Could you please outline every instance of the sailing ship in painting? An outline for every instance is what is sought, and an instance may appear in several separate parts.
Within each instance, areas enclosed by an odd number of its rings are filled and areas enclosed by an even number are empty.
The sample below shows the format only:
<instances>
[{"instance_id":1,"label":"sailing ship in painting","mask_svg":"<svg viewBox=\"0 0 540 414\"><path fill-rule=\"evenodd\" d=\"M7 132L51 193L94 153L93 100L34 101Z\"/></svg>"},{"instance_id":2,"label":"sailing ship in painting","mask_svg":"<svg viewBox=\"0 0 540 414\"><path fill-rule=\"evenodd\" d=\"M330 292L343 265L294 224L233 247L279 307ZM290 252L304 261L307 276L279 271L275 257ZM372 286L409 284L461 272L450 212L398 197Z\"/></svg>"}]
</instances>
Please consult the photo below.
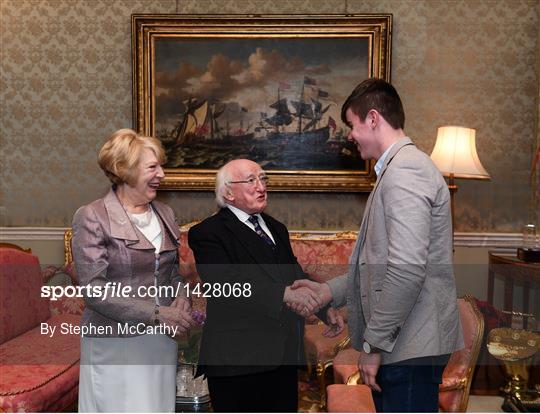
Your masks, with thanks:
<instances>
[{"instance_id":1,"label":"sailing ship in painting","mask_svg":"<svg viewBox=\"0 0 540 414\"><path fill-rule=\"evenodd\" d=\"M319 169L344 169L357 168L360 158L355 146L347 140L343 128L338 128L334 119L327 114L331 104L328 92L318 89L315 97L305 98L305 87L315 87L316 80L306 76L303 80L298 98L293 100L283 96L283 92L291 88L289 84L281 82L277 89L277 98L269 107L267 112L259 112L258 122L245 122L242 113L248 114L248 109L240 106L239 123L232 127L227 115L226 104L215 100L199 99L191 96L182 102L183 110L176 125L170 131L161 131L158 135L166 149L168 158L167 166L173 168L218 168L232 158L249 158L257 162L266 169L309 170L315 166Z\"/></svg>"}]
</instances>

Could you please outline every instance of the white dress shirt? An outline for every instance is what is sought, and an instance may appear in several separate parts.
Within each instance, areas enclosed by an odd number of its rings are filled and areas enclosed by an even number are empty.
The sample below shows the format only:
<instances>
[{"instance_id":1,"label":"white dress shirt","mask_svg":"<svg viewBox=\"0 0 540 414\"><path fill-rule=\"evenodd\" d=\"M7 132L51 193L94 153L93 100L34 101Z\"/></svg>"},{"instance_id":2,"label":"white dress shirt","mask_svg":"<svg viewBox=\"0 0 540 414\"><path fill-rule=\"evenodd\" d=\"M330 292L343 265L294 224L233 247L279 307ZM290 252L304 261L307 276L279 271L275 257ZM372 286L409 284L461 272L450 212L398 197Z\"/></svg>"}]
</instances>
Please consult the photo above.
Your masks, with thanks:
<instances>
[{"instance_id":1,"label":"white dress shirt","mask_svg":"<svg viewBox=\"0 0 540 414\"><path fill-rule=\"evenodd\" d=\"M255 228L253 224L248 220L251 215L227 203L227 208L229 208L232 213L244 224L248 227L255 232ZM270 238L276 244L272 234L269 229L264 220L260 214L255 214L258 218L259 223L261 227Z\"/></svg>"},{"instance_id":2,"label":"white dress shirt","mask_svg":"<svg viewBox=\"0 0 540 414\"><path fill-rule=\"evenodd\" d=\"M378 177L387 156L391 149L395 144L396 143L394 143L385 150L385 151L378 160L374 167L375 172Z\"/></svg>"}]
</instances>

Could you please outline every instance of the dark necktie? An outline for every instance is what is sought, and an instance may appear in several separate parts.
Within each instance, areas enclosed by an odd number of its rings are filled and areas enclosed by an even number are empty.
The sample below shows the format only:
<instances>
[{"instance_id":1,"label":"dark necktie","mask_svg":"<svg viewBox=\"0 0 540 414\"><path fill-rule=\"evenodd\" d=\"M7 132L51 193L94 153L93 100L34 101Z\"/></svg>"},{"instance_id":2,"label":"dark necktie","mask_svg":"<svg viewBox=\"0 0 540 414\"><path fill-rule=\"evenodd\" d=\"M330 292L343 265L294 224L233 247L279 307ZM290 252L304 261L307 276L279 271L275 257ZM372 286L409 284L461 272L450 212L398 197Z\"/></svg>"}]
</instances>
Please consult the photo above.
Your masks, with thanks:
<instances>
[{"instance_id":1,"label":"dark necktie","mask_svg":"<svg viewBox=\"0 0 540 414\"><path fill-rule=\"evenodd\" d=\"M258 218L256 215L251 215L248 219L254 226L255 232L269 245L273 247L275 245L271 238L268 235L262 228L260 225Z\"/></svg>"}]
</instances>

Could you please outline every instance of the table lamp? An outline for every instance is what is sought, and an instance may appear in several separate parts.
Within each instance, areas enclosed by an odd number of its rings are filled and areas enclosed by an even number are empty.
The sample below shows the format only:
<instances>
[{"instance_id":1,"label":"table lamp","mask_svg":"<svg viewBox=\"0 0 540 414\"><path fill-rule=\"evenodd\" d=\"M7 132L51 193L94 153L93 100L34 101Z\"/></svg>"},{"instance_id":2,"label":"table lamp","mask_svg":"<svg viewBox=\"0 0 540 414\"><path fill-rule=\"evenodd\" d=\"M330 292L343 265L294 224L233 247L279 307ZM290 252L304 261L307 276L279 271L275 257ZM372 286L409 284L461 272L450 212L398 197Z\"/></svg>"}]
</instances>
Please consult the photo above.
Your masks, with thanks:
<instances>
[{"instance_id":1,"label":"table lamp","mask_svg":"<svg viewBox=\"0 0 540 414\"><path fill-rule=\"evenodd\" d=\"M480 161L477 153L475 140L476 130L469 128L458 126L443 126L438 128L437 139L432 153L431 158L435 164L445 177L449 178L448 186L451 194L451 205L452 223L453 233L455 228L455 222L454 195L458 188L455 182L455 178L489 180L490 176Z\"/></svg>"}]
</instances>

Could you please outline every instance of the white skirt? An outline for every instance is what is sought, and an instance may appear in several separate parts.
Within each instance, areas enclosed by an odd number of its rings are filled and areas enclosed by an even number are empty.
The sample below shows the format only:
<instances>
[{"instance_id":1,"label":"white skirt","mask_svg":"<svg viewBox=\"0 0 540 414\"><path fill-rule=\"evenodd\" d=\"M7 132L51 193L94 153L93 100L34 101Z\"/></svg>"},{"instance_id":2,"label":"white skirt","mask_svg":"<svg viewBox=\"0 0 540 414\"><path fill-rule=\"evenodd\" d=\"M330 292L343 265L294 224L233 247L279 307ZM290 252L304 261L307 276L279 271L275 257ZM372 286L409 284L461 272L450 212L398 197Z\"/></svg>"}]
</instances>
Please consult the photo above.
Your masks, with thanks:
<instances>
[{"instance_id":1,"label":"white skirt","mask_svg":"<svg viewBox=\"0 0 540 414\"><path fill-rule=\"evenodd\" d=\"M175 412L177 357L177 343L167 336L149 334L130 338L100 338L82 337L81 342L81 358L79 388L79 412Z\"/></svg>"}]
</instances>

